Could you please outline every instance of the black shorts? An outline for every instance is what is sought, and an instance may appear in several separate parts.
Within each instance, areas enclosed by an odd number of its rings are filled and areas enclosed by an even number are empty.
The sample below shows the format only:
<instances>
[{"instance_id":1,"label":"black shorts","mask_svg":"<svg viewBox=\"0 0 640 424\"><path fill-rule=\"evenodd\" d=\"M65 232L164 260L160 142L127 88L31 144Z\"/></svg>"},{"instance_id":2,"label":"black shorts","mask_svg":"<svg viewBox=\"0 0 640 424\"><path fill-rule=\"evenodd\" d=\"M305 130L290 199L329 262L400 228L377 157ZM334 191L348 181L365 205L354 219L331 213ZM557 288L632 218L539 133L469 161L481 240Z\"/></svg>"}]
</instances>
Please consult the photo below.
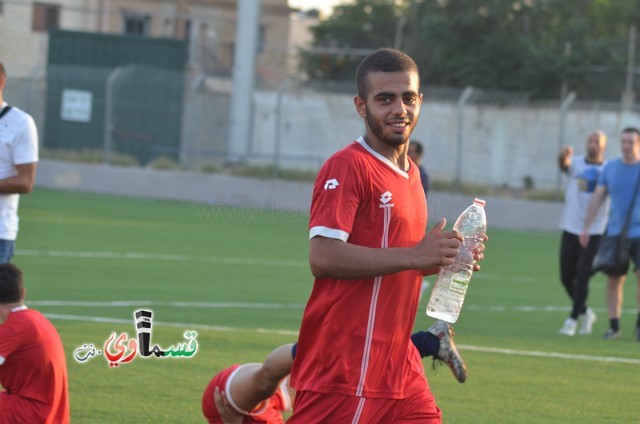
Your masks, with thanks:
<instances>
[{"instance_id":1,"label":"black shorts","mask_svg":"<svg viewBox=\"0 0 640 424\"><path fill-rule=\"evenodd\" d=\"M629 259L635 264L633 269L636 273L640 267L640 238L633 238L629 240L630 246ZM612 277L626 275L628 271L629 263L628 263L623 274L618 273L614 274L605 274Z\"/></svg>"}]
</instances>

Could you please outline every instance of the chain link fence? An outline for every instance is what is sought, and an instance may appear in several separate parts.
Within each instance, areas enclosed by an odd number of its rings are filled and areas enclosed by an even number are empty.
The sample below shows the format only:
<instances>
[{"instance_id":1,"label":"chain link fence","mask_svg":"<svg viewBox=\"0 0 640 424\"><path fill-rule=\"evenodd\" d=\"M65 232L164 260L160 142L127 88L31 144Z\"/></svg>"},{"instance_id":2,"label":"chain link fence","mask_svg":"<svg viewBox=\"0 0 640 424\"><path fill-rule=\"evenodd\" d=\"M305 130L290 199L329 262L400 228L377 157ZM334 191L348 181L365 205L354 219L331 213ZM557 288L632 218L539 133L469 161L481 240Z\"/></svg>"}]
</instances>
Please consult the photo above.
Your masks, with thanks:
<instances>
[{"instance_id":1,"label":"chain link fence","mask_svg":"<svg viewBox=\"0 0 640 424\"><path fill-rule=\"evenodd\" d=\"M214 44L214 40L234 30L223 15L211 15L203 10L191 21L187 60L181 71L169 70L156 66L125 63L114 66L47 65L47 35L43 34L36 39L38 60L28 70L18 58L17 50L26 46L13 26L3 28L0 55L9 73L4 99L32 114L39 129L43 157L118 165L181 169L192 171L241 173L267 178L285 178L309 180L329 156L364 133L364 124L354 111L355 82L307 81L294 67L296 56L287 46L264 42L255 71L256 81L250 105L242 119L251 134L247 148L237 158L230 155L230 107L234 91L230 69L233 58L233 43ZM558 190L561 181L555 158L560 147L570 145L582 153L586 135L595 128L602 129L611 140L617 140L620 129L628 125L640 125L637 104L631 110L622 108L621 102L606 102L577 98L563 105L563 99L534 101L525 93L496 92L470 87L455 88L431 86L427 82L423 88L424 98L420 120L413 137L425 145L425 165L436 188L461 190L466 186L513 190L537 189ZM619 155L616 143L610 143L606 155L610 159Z\"/></svg>"},{"instance_id":2,"label":"chain link fence","mask_svg":"<svg viewBox=\"0 0 640 424\"><path fill-rule=\"evenodd\" d=\"M251 140L246 152L231 164L229 158L229 113L232 91L229 79L198 74L174 73L159 69L127 67L110 87L108 81L114 70L48 68L44 78L10 78L5 91L5 100L30 112L38 125L44 157L147 166L214 172L244 172L262 177L298 178L309 180L330 155L364 133L364 124L354 111L353 95L320 88L292 80L275 90L255 89L251 110L246 113L246 123L251 129ZM425 87L420 121L412 137L425 145L425 165L437 188L458 189L465 185L517 189L559 189L556 154L563 145L570 145L582 153L587 133L596 128L602 129L612 141L606 153L607 158L619 156L616 142L620 129L627 125L640 125L637 111L624 111L617 103L572 101L563 112L561 101L530 101L524 94L432 87ZM93 86L90 122L71 122L61 129L64 83L72 80L76 88L79 79ZM179 93L168 100L153 95L154 90L172 90ZM133 81L126 82L127 73L137 78ZM86 151L84 158L70 152Z\"/></svg>"}]
</instances>

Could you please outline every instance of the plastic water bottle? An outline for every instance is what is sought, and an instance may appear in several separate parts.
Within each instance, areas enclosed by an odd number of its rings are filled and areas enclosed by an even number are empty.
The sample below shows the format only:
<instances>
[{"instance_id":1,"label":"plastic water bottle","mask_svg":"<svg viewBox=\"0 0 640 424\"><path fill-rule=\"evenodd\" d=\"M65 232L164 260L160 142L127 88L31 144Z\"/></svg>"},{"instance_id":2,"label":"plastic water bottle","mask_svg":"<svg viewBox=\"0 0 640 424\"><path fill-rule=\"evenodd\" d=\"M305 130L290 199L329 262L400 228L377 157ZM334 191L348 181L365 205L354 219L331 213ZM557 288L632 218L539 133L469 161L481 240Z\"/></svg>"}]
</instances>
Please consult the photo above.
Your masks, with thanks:
<instances>
[{"instance_id":1,"label":"plastic water bottle","mask_svg":"<svg viewBox=\"0 0 640 424\"><path fill-rule=\"evenodd\" d=\"M431 294L426 312L428 316L451 323L457 322L473 272L474 256L473 251L482 242L487 229L486 216L484 208L486 201L475 198L473 204L463 211L456 221L453 228L462 234L464 240L454 261L451 265L441 268Z\"/></svg>"}]
</instances>

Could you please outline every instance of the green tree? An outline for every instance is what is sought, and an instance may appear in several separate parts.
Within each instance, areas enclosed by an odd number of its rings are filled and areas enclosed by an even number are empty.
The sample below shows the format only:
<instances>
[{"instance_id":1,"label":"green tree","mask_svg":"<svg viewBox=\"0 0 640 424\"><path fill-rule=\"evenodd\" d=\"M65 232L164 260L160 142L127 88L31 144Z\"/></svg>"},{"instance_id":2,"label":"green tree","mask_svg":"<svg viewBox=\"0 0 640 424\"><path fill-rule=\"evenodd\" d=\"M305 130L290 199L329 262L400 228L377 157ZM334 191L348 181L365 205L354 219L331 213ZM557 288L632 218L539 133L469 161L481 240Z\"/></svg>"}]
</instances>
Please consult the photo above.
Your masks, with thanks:
<instances>
[{"instance_id":1,"label":"green tree","mask_svg":"<svg viewBox=\"0 0 640 424\"><path fill-rule=\"evenodd\" d=\"M302 69L311 79L336 80L352 80L357 66L367 51L383 47L393 47L395 33L400 11L393 0L362 0L354 4L348 4L337 6L329 18L311 29L313 36L312 48L301 52L302 62Z\"/></svg>"},{"instance_id":2,"label":"green tree","mask_svg":"<svg viewBox=\"0 0 640 424\"><path fill-rule=\"evenodd\" d=\"M303 67L310 77L319 79L352 80L355 68L363 56L344 52L395 46L397 29L402 28L402 48L413 57L421 68L423 80L431 85L464 86L472 85L478 88L527 92L537 98L559 98L563 81L582 98L618 98L624 85L629 25L640 22L640 0L428 0L418 1L364 0L356 3L338 7L335 14L315 27L313 49L304 53ZM340 55L326 49L322 55L316 52L323 47L344 49Z\"/></svg>"}]
</instances>

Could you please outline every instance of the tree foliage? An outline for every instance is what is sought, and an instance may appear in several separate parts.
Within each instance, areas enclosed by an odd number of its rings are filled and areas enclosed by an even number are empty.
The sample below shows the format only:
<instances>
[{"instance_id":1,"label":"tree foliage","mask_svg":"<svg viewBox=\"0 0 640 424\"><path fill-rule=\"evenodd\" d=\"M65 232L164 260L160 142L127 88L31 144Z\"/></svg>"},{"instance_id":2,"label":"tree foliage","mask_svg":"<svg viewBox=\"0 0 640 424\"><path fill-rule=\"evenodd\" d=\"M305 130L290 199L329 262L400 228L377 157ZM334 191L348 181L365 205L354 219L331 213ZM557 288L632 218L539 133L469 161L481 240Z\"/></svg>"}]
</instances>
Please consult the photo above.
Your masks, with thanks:
<instances>
[{"instance_id":1,"label":"tree foliage","mask_svg":"<svg viewBox=\"0 0 640 424\"><path fill-rule=\"evenodd\" d=\"M322 49L316 52L310 51L302 52L303 70L313 79L342 80L350 80L354 78L354 72L362 58L361 54L353 54L353 50L374 50L381 47L392 47L393 36L400 11L391 0L363 0L351 5L337 6L330 18L312 28L313 40L313 47Z\"/></svg>"},{"instance_id":2,"label":"tree foliage","mask_svg":"<svg viewBox=\"0 0 640 424\"><path fill-rule=\"evenodd\" d=\"M484 89L526 92L537 98L559 98L563 82L583 98L607 98L618 99L624 86L630 24L640 24L640 0L402 0L363 0L350 4L337 7L335 13L313 29L314 41L311 49L303 53L303 69L312 79L351 80L357 65L367 51L382 47L394 47L401 38L401 48L412 56L420 66L423 80L429 84L463 87L469 85Z\"/></svg>"}]
</instances>

